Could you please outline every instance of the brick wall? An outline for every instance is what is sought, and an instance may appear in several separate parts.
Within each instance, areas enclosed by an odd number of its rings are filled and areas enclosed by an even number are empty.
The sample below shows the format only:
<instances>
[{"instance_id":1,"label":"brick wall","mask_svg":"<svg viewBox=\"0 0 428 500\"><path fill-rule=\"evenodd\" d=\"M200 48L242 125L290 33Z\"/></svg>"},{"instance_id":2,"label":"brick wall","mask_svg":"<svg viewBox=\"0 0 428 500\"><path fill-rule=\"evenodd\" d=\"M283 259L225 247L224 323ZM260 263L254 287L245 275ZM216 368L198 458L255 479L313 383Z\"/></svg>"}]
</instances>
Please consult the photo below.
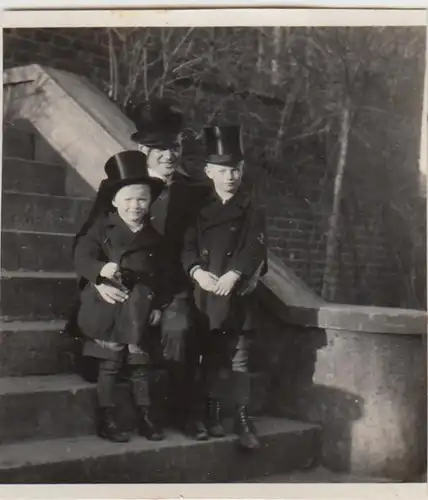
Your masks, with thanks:
<instances>
[{"instance_id":1,"label":"brick wall","mask_svg":"<svg viewBox=\"0 0 428 500\"><path fill-rule=\"evenodd\" d=\"M409 100L409 87L403 87L394 106L409 115L410 130L418 132L403 137L403 131L394 131L402 140L397 140L397 147L386 159L383 154L385 135L393 124L386 125L381 121L355 123L355 129L377 135L379 147L369 151L354 138L350 142L340 238L340 258L337 265L338 284L337 301L364 304L408 306L403 276L403 263L397 260L397 251L402 253L403 258L408 264L410 257L405 255L408 244L408 234L399 241L393 234L396 227L406 225L385 202L397 186L416 178L420 100L413 97L421 93L422 73L419 67L419 74L410 82L411 90ZM327 223L331 208L334 172L327 170L322 136L318 141L299 142L297 153L292 144L286 152L281 164L272 172L269 163L260 158L276 131L267 132L246 113L246 144L250 159L250 175L267 208L270 248L316 291L320 292L324 270ZM109 77L108 56L108 40L104 29L4 29L4 68L20 64L39 63L84 75L104 91ZM252 109L257 116L279 114L280 107L277 101L245 96L241 97L223 92L184 86L178 90L189 123L196 129L211 114L214 106L224 122L234 121L236 114L243 115L243 110ZM421 297L425 295L425 256L418 256L422 269L417 277ZM425 232L424 205L420 205L420 231ZM308 164L300 161L305 151L312 151L312 161ZM406 192L410 201L414 198L412 185Z\"/></svg>"}]
</instances>

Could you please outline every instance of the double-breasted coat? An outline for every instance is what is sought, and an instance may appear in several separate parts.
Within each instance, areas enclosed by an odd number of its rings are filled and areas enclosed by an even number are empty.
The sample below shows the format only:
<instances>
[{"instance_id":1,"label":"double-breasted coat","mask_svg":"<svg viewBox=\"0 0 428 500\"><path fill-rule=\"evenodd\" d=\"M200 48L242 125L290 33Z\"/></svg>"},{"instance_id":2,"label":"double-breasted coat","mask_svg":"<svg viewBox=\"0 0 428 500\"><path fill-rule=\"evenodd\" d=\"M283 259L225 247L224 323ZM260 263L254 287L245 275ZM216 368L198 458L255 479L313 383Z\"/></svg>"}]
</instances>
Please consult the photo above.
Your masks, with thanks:
<instances>
[{"instance_id":1,"label":"double-breasted coat","mask_svg":"<svg viewBox=\"0 0 428 500\"><path fill-rule=\"evenodd\" d=\"M164 238L165 250L164 254L168 285L169 293L173 296L190 291L191 285L188 277L184 271L181 262L181 257L186 231L190 225L194 223L197 214L212 191L211 184L197 184L191 179L175 171L172 183L164 189L160 196L155 200L151 207L151 221L153 226Z\"/></svg>"},{"instance_id":2,"label":"double-breasted coat","mask_svg":"<svg viewBox=\"0 0 428 500\"><path fill-rule=\"evenodd\" d=\"M187 232L182 256L182 262L185 270L188 274L193 267L198 265L220 277L231 269L237 271L242 275L231 294L225 297L204 291L196 282L194 290L195 302L201 319L210 330L249 330L253 328L249 300L250 294L243 294L244 290L255 276L263 275L267 270L266 226L264 210L256 205L244 191L240 191L224 204L217 195L213 194L210 200L199 212L196 222Z\"/></svg>"},{"instance_id":3,"label":"double-breasted coat","mask_svg":"<svg viewBox=\"0 0 428 500\"><path fill-rule=\"evenodd\" d=\"M78 326L86 336L95 339L131 344L142 344L148 328L149 317L153 309L162 307L166 300L163 291L163 279L161 269L162 256L161 252L162 236L147 222L140 231L134 234L116 212L98 216L85 234L79 237L74 252L74 261L77 274L85 284L81 293L80 305L77 317ZM109 283L119 287L123 286L130 291L128 300L123 303L110 304L101 297L93 285L103 283L99 275L102 268L108 262L114 262L119 265L122 273L122 283Z\"/></svg>"}]
</instances>

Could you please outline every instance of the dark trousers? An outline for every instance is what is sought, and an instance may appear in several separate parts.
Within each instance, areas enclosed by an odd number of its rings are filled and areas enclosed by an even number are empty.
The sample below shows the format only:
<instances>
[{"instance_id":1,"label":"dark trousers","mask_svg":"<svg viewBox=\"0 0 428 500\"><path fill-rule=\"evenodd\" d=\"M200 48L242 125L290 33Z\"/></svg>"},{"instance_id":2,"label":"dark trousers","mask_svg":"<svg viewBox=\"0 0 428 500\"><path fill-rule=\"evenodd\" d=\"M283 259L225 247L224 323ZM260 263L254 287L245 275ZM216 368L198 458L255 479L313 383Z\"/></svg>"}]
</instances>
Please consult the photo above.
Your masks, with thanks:
<instances>
[{"instance_id":1,"label":"dark trousers","mask_svg":"<svg viewBox=\"0 0 428 500\"><path fill-rule=\"evenodd\" d=\"M150 356L144 351L134 346L128 346L124 344L116 344L110 345L107 343L102 344L93 341L89 341L85 344L84 353L85 354L99 359L99 368L97 384L97 391L98 403L100 407L111 407L115 405L115 388L119 372L125 362L130 372L129 381L135 405L139 407L148 407L150 404L149 383L150 365Z\"/></svg>"},{"instance_id":2,"label":"dark trousers","mask_svg":"<svg viewBox=\"0 0 428 500\"><path fill-rule=\"evenodd\" d=\"M199 365L199 377L195 377L193 393L193 408L197 411L203 410L207 397L221 401L230 397L235 406L248 406L250 399L250 376L248 367L250 340L249 334L242 332L236 332L215 330L207 332L200 331L198 336L194 338L193 351L198 351Z\"/></svg>"}]
</instances>

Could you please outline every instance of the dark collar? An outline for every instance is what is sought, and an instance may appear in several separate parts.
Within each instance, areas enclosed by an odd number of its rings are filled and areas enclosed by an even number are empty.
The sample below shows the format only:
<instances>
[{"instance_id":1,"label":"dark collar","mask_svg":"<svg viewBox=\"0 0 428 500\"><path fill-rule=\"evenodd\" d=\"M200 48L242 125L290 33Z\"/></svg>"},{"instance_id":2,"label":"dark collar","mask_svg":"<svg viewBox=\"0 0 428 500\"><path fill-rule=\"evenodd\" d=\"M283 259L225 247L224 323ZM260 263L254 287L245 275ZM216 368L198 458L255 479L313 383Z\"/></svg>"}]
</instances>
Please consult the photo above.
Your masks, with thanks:
<instances>
[{"instance_id":1,"label":"dark collar","mask_svg":"<svg viewBox=\"0 0 428 500\"><path fill-rule=\"evenodd\" d=\"M205 226L217 225L226 221L241 217L243 213L250 204L250 197L245 191L239 190L233 197L224 204L223 203L218 195L214 192L207 203L202 209L200 213L202 219Z\"/></svg>"}]
</instances>

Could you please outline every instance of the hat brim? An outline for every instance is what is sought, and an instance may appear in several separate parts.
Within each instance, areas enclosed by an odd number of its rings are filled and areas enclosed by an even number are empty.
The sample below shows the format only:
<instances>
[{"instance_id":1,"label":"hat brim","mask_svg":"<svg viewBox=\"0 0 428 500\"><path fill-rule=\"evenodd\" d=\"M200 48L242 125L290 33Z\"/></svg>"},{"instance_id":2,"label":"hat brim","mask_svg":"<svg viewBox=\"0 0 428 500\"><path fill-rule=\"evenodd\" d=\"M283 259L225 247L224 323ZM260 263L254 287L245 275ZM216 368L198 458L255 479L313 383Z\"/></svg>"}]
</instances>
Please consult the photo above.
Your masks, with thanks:
<instances>
[{"instance_id":1,"label":"hat brim","mask_svg":"<svg viewBox=\"0 0 428 500\"><path fill-rule=\"evenodd\" d=\"M215 165L222 166L235 166L244 159L244 156L240 154L234 155L207 155L205 158L205 162Z\"/></svg>"},{"instance_id":2,"label":"hat brim","mask_svg":"<svg viewBox=\"0 0 428 500\"><path fill-rule=\"evenodd\" d=\"M167 150L177 146L178 142L177 138L178 134L166 135L149 135L139 132L134 132L130 137L131 141L148 147Z\"/></svg>"},{"instance_id":3,"label":"hat brim","mask_svg":"<svg viewBox=\"0 0 428 500\"><path fill-rule=\"evenodd\" d=\"M149 185L152 195L152 203L158 198L165 186L165 184L162 180L157 178L144 176L144 177L114 181L107 181L107 184L111 191L111 195L112 197L123 187L130 185Z\"/></svg>"}]
</instances>

